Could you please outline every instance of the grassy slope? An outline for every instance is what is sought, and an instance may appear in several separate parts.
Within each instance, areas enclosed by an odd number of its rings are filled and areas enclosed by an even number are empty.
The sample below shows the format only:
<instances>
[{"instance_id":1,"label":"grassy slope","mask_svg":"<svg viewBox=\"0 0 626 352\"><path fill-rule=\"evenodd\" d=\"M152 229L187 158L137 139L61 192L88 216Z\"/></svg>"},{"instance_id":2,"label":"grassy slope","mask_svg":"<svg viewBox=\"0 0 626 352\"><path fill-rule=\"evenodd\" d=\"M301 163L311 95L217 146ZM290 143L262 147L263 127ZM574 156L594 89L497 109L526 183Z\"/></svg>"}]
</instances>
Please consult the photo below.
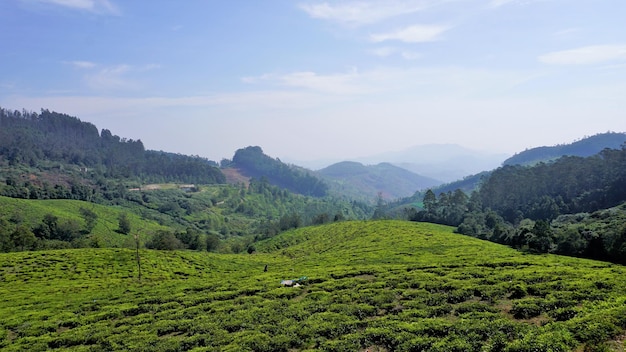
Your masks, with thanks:
<instances>
[{"instance_id":1,"label":"grassy slope","mask_svg":"<svg viewBox=\"0 0 626 352\"><path fill-rule=\"evenodd\" d=\"M319 350L349 351L362 350L498 351L568 351L586 343L590 348L615 339L626 325L626 267L599 262L548 255L525 255L503 246L451 233L451 227L395 221L346 222L294 230L257 245L259 253L251 255L225 255L208 253L141 251L143 278L139 283L133 251L122 249L90 249L0 254L0 346L7 350L42 350L56 348L76 350L222 350L226 351ZM280 287L279 280L308 276L306 285L296 288ZM618 351L623 342L614 340L606 345Z\"/></svg>"},{"instance_id":2,"label":"grassy slope","mask_svg":"<svg viewBox=\"0 0 626 352\"><path fill-rule=\"evenodd\" d=\"M148 239L149 235L160 229L170 229L153 221L143 219L126 209L119 207L106 206L92 203L74 200L29 200L4 197L0 196L0 217L10 217L17 213L21 219L31 227L36 227L47 213L58 217L60 222L72 219L83 225L84 221L80 214L80 208L85 207L98 215L98 220L91 234L96 237L107 247L134 247L134 240L129 236L117 233L119 213L126 212L131 223L132 232L139 231L144 241Z\"/></svg>"}]
</instances>

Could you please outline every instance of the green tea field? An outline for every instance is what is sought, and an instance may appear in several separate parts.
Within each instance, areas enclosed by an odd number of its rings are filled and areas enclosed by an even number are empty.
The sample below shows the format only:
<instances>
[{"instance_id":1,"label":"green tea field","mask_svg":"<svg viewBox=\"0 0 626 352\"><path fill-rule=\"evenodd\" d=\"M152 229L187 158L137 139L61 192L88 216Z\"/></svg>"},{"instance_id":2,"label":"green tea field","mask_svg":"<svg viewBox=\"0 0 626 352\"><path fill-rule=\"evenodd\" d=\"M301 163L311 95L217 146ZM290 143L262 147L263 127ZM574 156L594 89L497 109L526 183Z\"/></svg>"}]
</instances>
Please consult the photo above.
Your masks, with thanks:
<instances>
[{"instance_id":1,"label":"green tea field","mask_svg":"<svg viewBox=\"0 0 626 352\"><path fill-rule=\"evenodd\" d=\"M450 351L624 351L626 320L626 268L616 264L552 255L528 255L503 246L453 233L453 228L429 224L390 220L386 221L350 221L293 230L256 244L256 253L239 255L184 251L140 250L141 280L134 250L124 249L80 249L0 254L0 349L4 351L111 351ZM300 279L295 287L281 286L281 280Z\"/></svg>"}]
</instances>

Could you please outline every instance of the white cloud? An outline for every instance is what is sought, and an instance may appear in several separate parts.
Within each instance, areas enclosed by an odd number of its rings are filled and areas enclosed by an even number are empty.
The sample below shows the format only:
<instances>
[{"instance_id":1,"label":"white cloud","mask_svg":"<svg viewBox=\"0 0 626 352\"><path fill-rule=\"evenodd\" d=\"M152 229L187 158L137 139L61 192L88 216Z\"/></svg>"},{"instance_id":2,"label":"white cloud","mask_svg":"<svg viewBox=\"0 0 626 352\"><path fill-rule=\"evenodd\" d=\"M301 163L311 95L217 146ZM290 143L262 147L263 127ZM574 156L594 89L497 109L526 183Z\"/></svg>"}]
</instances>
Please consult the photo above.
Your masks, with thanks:
<instances>
[{"instance_id":1,"label":"white cloud","mask_svg":"<svg viewBox=\"0 0 626 352\"><path fill-rule=\"evenodd\" d=\"M579 32L580 32L580 28L569 28L561 30L560 30L554 33L553 32L553 36L558 37L570 36Z\"/></svg>"},{"instance_id":2,"label":"white cloud","mask_svg":"<svg viewBox=\"0 0 626 352\"><path fill-rule=\"evenodd\" d=\"M418 52L403 50L399 48L393 47L380 47L369 51L372 55L380 57L389 57L393 56L398 55L407 60L415 60L421 58L422 54Z\"/></svg>"},{"instance_id":3,"label":"white cloud","mask_svg":"<svg viewBox=\"0 0 626 352\"><path fill-rule=\"evenodd\" d=\"M507 4L513 2L515 2L515 0L492 0L490 3L491 6L495 7L499 7Z\"/></svg>"},{"instance_id":4,"label":"white cloud","mask_svg":"<svg viewBox=\"0 0 626 352\"><path fill-rule=\"evenodd\" d=\"M422 54L417 52L405 51L404 50L401 54L402 57L407 60L413 60L420 59L422 56Z\"/></svg>"},{"instance_id":5,"label":"white cloud","mask_svg":"<svg viewBox=\"0 0 626 352\"><path fill-rule=\"evenodd\" d=\"M119 9L112 2L108 0L35 0L41 3L56 5L76 10L88 11L89 12L103 14L110 14L119 15L120 13Z\"/></svg>"},{"instance_id":6,"label":"white cloud","mask_svg":"<svg viewBox=\"0 0 626 352\"><path fill-rule=\"evenodd\" d=\"M549 53L539 56L539 61L547 64L568 65L583 65L603 63L618 60L622 60L626 59L626 45L596 45L594 46L588 46L569 50L557 51Z\"/></svg>"},{"instance_id":7,"label":"white cloud","mask_svg":"<svg viewBox=\"0 0 626 352\"><path fill-rule=\"evenodd\" d=\"M97 65L96 63L88 61L64 61L64 63L69 64L75 67L75 68L84 69L91 69L96 67Z\"/></svg>"},{"instance_id":8,"label":"white cloud","mask_svg":"<svg viewBox=\"0 0 626 352\"><path fill-rule=\"evenodd\" d=\"M371 90L362 84L363 75L359 74L357 70L353 68L352 72L335 74L323 75L308 71L290 73L282 75L272 74L268 74L256 77L246 77L241 80L247 83L264 83L277 84L281 86L301 88L319 92L337 94L357 94L364 93Z\"/></svg>"},{"instance_id":9,"label":"white cloud","mask_svg":"<svg viewBox=\"0 0 626 352\"><path fill-rule=\"evenodd\" d=\"M383 57L387 57L391 56L395 54L399 51L397 48L393 47L381 47L370 50L371 54L376 56Z\"/></svg>"},{"instance_id":10,"label":"white cloud","mask_svg":"<svg viewBox=\"0 0 626 352\"><path fill-rule=\"evenodd\" d=\"M138 83L125 76L131 71L131 66L124 64L103 68L94 73L87 74L85 77L86 82L89 87L95 90L133 90L139 88Z\"/></svg>"},{"instance_id":11,"label":"white cloud","mask_svg":"<svg viewBox=\"0 0 626 352\"><path fill-rule=\"evenodd\" d=\"M301 4L300 8L309 14L311 17L351 25L360 25L376 23L397 16L419 12L433 5L438 1L432 0L411 0L407 1L387 0L378 0L376 1L353 1L336 4L332 4L327 2L317 3Z\"/></svg>"},{"instance_id":12,"label":"white cloud","mask_svg":"<svg viewBox=\"0 0 626 352\"><path fill-rule=\"evenodd\" d=\"M512 4L526 5L534 2L543 1L547 1L545 0L491 0L490 5L492 7L500 7L505 5Z\"/></svg>"},{"instance_id":13,"label":"white cloud","mask_svg":"<svg viewBox=\"0 0 626 352\"><path fill-rule=\"evenodd\" d=\"M76 61L63 61L63 63L71 66L84 72L83 77L84 81L89 88L100 91L125 90L136 90L142 87L139 82L128 77L131 75L160 69L162 65L156 64L147 64L140 66L134 66L127 64L122 64L106 66L95 62L75 60Z\"/></svg>"},{"instance_id":14,"label":"white cloud","mask_svg":"<svg viewBox=\"0 0 626 352\"><path fill-rule=\"evenodd\" d=\"M434 25L413 25L393 32L374 34L370 36L371 41L376 42L381 42L390 40L394 40L411 43L427 42L439 40L441 34L450 28L446 26Z\"/></svg>"}]
</instances>

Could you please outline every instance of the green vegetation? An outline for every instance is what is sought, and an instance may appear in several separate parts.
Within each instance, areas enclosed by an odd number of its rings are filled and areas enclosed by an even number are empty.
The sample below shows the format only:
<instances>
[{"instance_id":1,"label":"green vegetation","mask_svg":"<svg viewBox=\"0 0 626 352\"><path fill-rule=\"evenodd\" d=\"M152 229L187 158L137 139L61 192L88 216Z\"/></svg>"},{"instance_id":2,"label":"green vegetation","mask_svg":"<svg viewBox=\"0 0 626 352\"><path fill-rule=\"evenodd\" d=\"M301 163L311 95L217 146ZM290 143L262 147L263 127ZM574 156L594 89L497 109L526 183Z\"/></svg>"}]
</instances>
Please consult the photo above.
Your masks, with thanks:
<instances>
[{"instance_id":1,"label":"green vegetation","mask_svg":"<svg viewBox=\"0 0 626 352\"><path fill-rule=\"evenodd\" d=\"M624 348L620 337L626 327L626 269L622 266L588 260L548 255L527 255L503 246L452 233L452 228L437 225L396 221L354 221L297 229L256 244L255 254L231 255L184 251L140 251L142 277L139 281L134 251L126 249L86 249L0 254L0 347L8 351L61 349L66 350L194 351L303 351L307 350L344 351L372 350L391 351L607 351ZM281 287L280 280L308 276L300 287Z\"/></svg>"},{"instance_id":2,"label":"green vegetation","mask_svg":"<svg viewBox=\"0 0 626 352\"><path fill-rule=\"evenodd\" d=\"M331 198L316 198L297 195L264 182L253 181L248 185L204 185L196 187L194 191L188 191L173 185L160 185L149 190L124 190L124 197L99 204L76 200L34 200L0 197L0 252L34 249L80 247L119 247L134 248L135 244L131 238L134 231L142 234L142 245L150 241L151 237L160 231L168 231L178 235L183 242L185 248L226 252L242 252L255 241L270 237L287 229L348 219L366 219L371 212L370 207L364 204Z\"/></svg>"}]
</instances>

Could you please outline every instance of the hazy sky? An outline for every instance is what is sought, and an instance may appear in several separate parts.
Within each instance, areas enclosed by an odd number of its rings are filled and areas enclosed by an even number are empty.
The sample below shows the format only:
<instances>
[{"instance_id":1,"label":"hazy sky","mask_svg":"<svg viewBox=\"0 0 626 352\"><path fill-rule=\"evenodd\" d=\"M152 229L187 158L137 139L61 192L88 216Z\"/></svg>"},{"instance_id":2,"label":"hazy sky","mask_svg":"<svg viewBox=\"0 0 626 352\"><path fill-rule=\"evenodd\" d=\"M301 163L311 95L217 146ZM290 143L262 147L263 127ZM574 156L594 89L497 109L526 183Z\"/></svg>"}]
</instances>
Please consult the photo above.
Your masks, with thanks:
<instances>
[{"instance_id":1,"label":"hazy sky","mask_svg":"<svg viewBox=\"0 0 626 352\"><path fill-rule=\"evenodd\" d=\"M142 140L147 148L204 156L217 161L242 147L259 144L270 156L293 159L350 158L433 143L456 143L475 149L509 153L540 145L552 145L607 131L626 132L626 0L361 0L357 1L279 0L0 0L0 107L38 111L45 108L79 117L123 137Z\"/></svg>"}]
</instances>

